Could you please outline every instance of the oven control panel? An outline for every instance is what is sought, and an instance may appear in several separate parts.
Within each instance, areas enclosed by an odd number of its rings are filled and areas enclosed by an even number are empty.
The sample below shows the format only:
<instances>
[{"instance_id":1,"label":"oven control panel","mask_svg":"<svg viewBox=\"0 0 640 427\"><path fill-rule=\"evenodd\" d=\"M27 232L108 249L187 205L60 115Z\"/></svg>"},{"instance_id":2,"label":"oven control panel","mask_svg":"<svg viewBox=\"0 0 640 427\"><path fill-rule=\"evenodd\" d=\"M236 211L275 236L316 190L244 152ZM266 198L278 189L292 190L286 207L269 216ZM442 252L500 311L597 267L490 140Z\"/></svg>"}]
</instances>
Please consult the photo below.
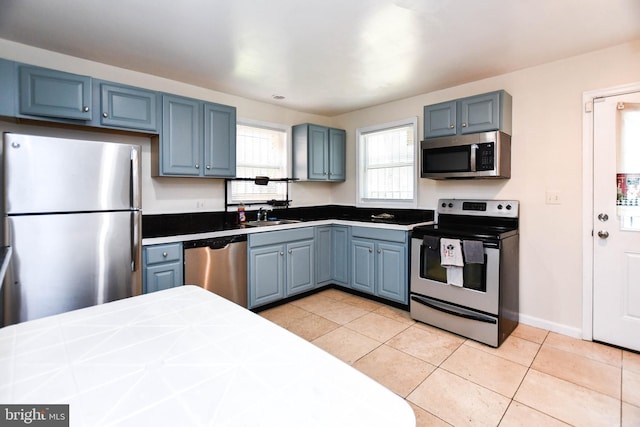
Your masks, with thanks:
<instances>
[{"instance_id":1,"label":"oven control panel","mask_svg":"<svg viewBox=\"0 0 640 427\"><path fill-rule=\"evenodd\" d=\"M437 210L439 214L466 215L483 216L502 217L517 218L519 213L519 202L516 200L488 200L466 199L439 199Z\"/></svg>"}]
</instances>

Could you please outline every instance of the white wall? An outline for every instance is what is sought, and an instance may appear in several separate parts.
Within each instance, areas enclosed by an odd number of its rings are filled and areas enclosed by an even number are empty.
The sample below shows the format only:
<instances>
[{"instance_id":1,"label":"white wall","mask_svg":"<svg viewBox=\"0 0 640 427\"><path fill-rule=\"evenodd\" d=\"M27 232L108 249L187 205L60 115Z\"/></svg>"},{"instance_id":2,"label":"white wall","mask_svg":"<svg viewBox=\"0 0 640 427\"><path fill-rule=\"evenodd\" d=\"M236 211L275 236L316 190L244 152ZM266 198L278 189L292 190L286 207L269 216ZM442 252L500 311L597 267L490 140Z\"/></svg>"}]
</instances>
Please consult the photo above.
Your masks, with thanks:
<instances>
[{"instance_id":1,"label":"white wall","mask_svg":"<svg viewBox=\"0 0 640 427\"><path fill-rule=\"evenodd\" d=\"M503 88L513 96L512 179L495 181L481 180L471 182L419 180L419 208L434 208L439 197L468 197L517 199L521 202L520 239L520 304L522 321L575 336L581 336L582 320L582 217L582 142L583 92L640 81L640 41L632 43L435 92L334 117L334 125L349 130L347 164L355 164L355 132L357 128L418 115L422 137L422 107L426 105ZM335 203L353 203L355 191L355 171L353 167L348 169L347 183L337 188L332 197ZM545 204L546 190L560 191L561 205Z\"/></svg>"},{"instance_id":2,"label":"white wall","mask_svg":"<svg viewBox=\"0 0 640 427\"><path fill-rule=\"evenodd\" d=\"M355 205L355 133L357 128L418 115L421 137L423 105L500 89L506 89L513 98L512 179L498 181L444 182L419 179L419 207L433 209L439 197L514 198L521 202L520 250L521 318L524 322L576 336L581 335L582 287L581 243L582 197L582 92L640 81L640 41L431 93L354 112L331 118L306 114L177 82L29 47L0 39L0 57L134 85L237 106L239 117L288 125L310 121L347 129L347 182L334 184L316 183L296 183L291 185L291 194L296 206L332 203ZM41 134L81 137L139 143L143 146L143 208L146 213L197 211L196 202L205 200L204 210L220 210L224 207L222 179L150 178L150 144L147 138L21 125L0 121L0 130L32 131ZM560 191L561 205L545 205L546 190Z\"/></svg>"}]
</instances>

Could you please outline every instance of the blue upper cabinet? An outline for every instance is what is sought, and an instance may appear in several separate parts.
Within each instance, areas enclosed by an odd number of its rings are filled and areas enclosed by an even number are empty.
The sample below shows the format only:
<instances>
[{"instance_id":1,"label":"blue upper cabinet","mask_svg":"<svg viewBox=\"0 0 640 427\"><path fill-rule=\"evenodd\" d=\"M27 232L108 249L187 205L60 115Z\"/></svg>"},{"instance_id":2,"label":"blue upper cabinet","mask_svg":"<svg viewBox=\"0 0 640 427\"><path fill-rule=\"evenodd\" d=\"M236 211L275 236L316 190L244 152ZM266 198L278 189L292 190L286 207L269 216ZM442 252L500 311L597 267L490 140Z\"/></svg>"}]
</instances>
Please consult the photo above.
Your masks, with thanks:
<instances>
[{"instance_id":1,"label":"blue upper cabinet","mask_svg":"<svg viewBox=\"0 0 640 427\"><path fill-rule=\"evenodd\" d=\"M346 177L346 134L345 130L329 128L329 181L345 181Z\"/></svg>"},{"instance_id":2,"label":"blue upper cabinet","mask_svg":"<svg viewBox=\"0 0 640 427\"><path fill-rule=\"evenodd\" d=\"M312 124L301 124L293 127L293 150L294 178L311 181L344 181L346 176L345 164L346 150L346 131Z\"/></svg>"},{"instance_id":3,"label":"blue upper cabinet","mask_svg":"<svg viewBox=\"0 0 640 427\"><path fill-rule=\"evenodd\" d=\"M224 105L209 103L204 103L204 175L214 177L234 177L236 174L236 108Z\"/></svg>"},{"instance_id":4,"label":"blue upper cabinet","mask_svg":"<svg viewBox=\"0 0 640 427\"><path fill-rule=\"evenodd\" d=\"M234 177L235 173L236 138L236 108L202 101L194 99L164 94L162 105L162 130L158 156L160 165L159 175L173 176ZM152 149L152 156L156 156Z\"/></svg>"},{"instance_id":5,"label":"blue upper cabinet","mask_svg":"<svg viewBox=\"0 0 640 427\"><path fill-rule=\"evenodd\" d=\"M424 108L424 128L425 138L430 137L434 137L451 136L457 133L456 123L457 123L457 101L450 101L442 103L426 106Z\"/></svg>"},{"instance_id":6,"label":"blue upper cabinet","mask_svg":"<svg viewBox=\"0 0 640 427\"><path fill-rule=\"evenodd\" d=\"M161 138L161 175L196 176L201 176L201 130L202 123L200 102L193 99L170 95L163 95L163 122Z\"/></svg>"},{"instance_id":7,"label":"blue upper cabinet","mask_svg":"<svg viewBox=\"0 0 640 427\"><path fill-rule=\"evenodd\" d=\"M153 132L157 132L158 128L158 117L159 111L158 94L154 91L107 82L95 82L94 96L98 95L99 103L99 126L140 130Z\"/></svg>"},{"instance_id":8,"label":"blue upper cabinet","mask_svg":"<svg viewBox=\"0 0 640 427\"><path fill-rule=\"evenodd\" d=\"M91 88L92 82L91 77L73 74L34 66L19 65L19 114L26 116L35 116L90 121L92 117L92 92Z\"/></svg>"},{"instance_id":9,"label":"blue upper cabinet","mask_svg":"<svg viewBox=\"0 0 640 427\"><path fill-rule=\"evenodd\" d=\"M512 129L512 96L503 90L488 93L432 105L424 106L424 139L430 138L499 130L511 135Z\"/></svg>"},{"instance_id":10,"label":"blue upper cabinet","mask_svg":"<svg viewBox=\"0 0 640 427\"><path fill-rule=\"evenodd\" d=\"M15 106L15 103L17 91L16 66L15 62L0 58L0 116L14 117L16 113Z\"/></svg>"}]
</instances>

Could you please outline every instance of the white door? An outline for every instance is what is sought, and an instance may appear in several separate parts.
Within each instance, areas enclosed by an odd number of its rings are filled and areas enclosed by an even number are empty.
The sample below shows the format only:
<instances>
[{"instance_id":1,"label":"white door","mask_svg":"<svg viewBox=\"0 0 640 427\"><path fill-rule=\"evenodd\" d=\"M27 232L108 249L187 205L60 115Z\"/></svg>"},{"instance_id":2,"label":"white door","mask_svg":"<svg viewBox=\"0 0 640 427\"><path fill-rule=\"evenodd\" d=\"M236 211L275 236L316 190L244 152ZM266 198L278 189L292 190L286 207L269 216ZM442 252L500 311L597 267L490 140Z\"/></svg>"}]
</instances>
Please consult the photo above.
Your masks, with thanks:
<instances>
[{"instance_id":1,"label":"white door","mask_svg":"<svg viewBox=\"0 0 640 427\"><path fill-rule=\"evenodd\" d=\"M593 223L593 269L593 339L631 349L640 351L640 136L640 92L596 99L594 103L594 117Z\"/></svg>"}]
</instances>

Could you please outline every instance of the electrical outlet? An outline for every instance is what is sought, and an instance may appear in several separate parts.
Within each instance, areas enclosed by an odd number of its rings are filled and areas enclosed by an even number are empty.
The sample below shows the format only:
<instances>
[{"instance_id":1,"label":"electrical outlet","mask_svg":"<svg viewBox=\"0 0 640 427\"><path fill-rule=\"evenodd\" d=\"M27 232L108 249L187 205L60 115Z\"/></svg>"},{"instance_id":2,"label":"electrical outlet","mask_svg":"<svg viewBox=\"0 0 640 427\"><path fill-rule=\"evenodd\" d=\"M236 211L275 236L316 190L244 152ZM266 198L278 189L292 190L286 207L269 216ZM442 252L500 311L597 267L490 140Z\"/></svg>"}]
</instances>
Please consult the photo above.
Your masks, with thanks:
<instances>
[{"instance_id":1,"label":"electrical outlet","mask_svg":"<svg viewBox=\"0 0 640 427\"><path fill-rule=\"evenodd\" d=\"M196 204L196 208L199 209L203 209L205 206L205 201L203 200L197 200Z\"/></svg>"},{"instance_id":2,"label":"electrical outlet","mask_svg":"<svg viewBox=\"0 0 640 427\"><path fill-rule=\"evenodd\" d=\"M553 204L558 205L562 203L561 198L561 193L558 191L546 191L546 204Z\"/></svg>"}]
</instances>

